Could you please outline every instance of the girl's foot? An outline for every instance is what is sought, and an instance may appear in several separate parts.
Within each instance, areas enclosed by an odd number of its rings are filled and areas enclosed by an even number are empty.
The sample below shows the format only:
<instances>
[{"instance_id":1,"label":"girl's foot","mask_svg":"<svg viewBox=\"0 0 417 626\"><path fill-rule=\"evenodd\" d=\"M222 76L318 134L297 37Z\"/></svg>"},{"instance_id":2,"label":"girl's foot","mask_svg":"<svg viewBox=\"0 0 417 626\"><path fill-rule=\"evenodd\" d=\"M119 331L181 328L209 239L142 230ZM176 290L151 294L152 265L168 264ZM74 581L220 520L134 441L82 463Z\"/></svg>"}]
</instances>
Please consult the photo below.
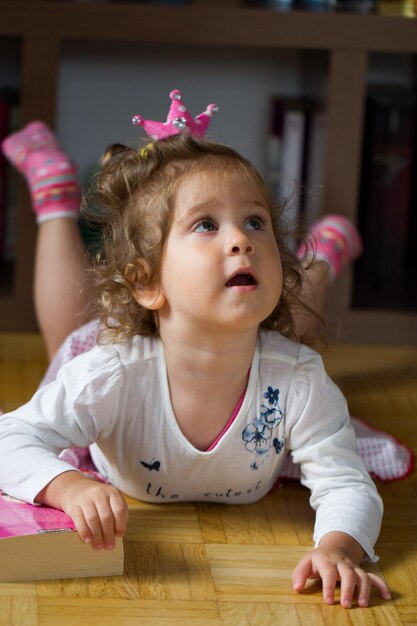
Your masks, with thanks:
<instances>
[{"instance_id":1,"label":"girl's foot","mask_svg":"<svg viewBox=\"0 0 417 626\"><path fill-rule=\"evenodd\" d=\"M23 175L28 183L31 194L33 208L38 224L56 218L66 217L78 219L81 193L77 178L76 168L59 145L55 136L45 123L38 121L33 121L21 130L11 135L3 141L2 146L3 153L8 159Z\"/></svg>"},{"instance_id":2,"label":"girl's foot","mask_svg":"<svg viewBox=\"0 0 417 626\"><path fill-rule=\"evenodd\" d=\"M329 276L331 280L335 279L342 271L347 264L359 257L362 252L363 247L361 238L354 224L346 218L340 215L326 215L313 225L305 240L298 249L297 254L298 258L309 261L313 260L326 262L329 267Z\"/></svg>"}]
</instances>

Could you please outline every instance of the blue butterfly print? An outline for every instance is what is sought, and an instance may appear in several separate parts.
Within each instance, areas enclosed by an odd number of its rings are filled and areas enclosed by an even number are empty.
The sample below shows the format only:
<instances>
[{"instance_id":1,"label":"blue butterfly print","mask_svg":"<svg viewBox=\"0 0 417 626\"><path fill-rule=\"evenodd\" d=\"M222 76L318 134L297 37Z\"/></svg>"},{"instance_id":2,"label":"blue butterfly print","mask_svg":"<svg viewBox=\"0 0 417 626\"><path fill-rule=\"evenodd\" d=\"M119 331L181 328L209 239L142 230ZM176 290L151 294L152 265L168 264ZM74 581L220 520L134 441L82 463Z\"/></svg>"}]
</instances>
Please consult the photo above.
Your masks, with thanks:
<instances>
[{"instance_id":1,"label":"blue butterfly print","mask_svg":"<svg viewBox=\"0 0 417 626\"><path fill-rule=\"evenodd\" d=\"M140 461L141 465L143 466L150 471L154 471L152 470L159 471L160 469L160 465L161 465L160 461L156 460L152 460L151 463L148 463L144 461Z\"/></svg>"}]
</instances>

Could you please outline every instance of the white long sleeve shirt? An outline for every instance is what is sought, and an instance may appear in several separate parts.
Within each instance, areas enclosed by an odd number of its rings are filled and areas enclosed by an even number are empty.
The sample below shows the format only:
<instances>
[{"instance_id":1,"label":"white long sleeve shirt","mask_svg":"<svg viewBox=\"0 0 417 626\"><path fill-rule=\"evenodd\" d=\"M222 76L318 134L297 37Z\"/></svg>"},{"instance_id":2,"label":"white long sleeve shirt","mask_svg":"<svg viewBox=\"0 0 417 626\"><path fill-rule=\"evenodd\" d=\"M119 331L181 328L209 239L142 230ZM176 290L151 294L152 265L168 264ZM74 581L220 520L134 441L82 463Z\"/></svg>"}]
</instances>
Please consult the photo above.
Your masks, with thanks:
<instances>
[{"instance_id":1,"label":"white long sleeve shirt","mask_svg":"<svg viewBox=\"0 0 417 626\"><path fill-rule=\"evenodd\" d=\"M12 495L30 502L55 476L74 468L58 457L64 448L90 446L91 455L99 471L114 485L132 497L151 502L205 501L237 504L254 502L267 494L278 478L283 461L288 451L301 467L301 482L311 490L310 504L317 511L314 535L316 546L327 532L342 531L354 537L362 546L371 560L375 560L373 546L379 534L382 515L381 500L357 453L355 440L343 394L325 373L321 357L309 348L290 341L275 332L261 330L251 368L245 397L236 417L211 451L199 451L184 436L177 423L171 404L162 341L138 336L126 343L97 346L63 366L55 380L38 390L31 401L15 411L0 417L0 488Z\"/></svg>"}]
</instances>

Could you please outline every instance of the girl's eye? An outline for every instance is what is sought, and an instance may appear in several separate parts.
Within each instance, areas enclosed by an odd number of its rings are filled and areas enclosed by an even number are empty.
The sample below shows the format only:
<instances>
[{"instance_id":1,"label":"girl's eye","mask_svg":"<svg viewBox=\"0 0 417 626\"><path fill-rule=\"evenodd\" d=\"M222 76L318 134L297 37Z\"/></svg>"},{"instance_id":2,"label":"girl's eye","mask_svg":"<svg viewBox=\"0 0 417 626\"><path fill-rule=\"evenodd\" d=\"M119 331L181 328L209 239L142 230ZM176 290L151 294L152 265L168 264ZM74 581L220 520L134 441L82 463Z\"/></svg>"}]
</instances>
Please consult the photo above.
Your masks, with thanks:
<instances>
[{"instance_id":1,"label":"girl's eye","mask_svg":"<svg viewBox=\"0 0 417 626\"><path fill-rule=\"evenodd\" d=\"M216 228L212 220L208 219L202 219L196 226L194 230L194 232L200 233L203 232L210 232L215 230Z\"/></svg>"},{"instance_id":2,"label":"girl's eye","mask_svg":"<svg viewBox=\"0 0 417 626\"><path fill-rule=\"evenodd\" d=\"M261 230L264 228L266 220L263 217L259 216L254 216L250 218L249 218L246 223L246 229L249 230Z\"/></svg>"}]
</instances>

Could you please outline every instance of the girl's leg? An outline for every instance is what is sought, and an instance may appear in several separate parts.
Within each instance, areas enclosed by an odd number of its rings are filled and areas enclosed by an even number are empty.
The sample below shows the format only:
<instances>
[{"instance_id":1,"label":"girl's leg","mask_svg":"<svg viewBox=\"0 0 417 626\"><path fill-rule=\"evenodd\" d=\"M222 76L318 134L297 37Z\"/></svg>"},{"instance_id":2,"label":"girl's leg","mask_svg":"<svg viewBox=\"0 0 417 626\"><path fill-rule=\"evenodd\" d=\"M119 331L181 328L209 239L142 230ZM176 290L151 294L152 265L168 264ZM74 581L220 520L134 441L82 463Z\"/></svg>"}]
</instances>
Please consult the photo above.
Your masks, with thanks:
<instances>
[{"instance_id":1,"label":"girl's leg","mask_svg":"<svg viewBox=\"0 0 417 626\"><path fill-rule=\"evenodd\" d=\"M306 310L296 312L294 316L294 338L298 341L308 340L311 335L315 335L319 324L319 320L323 318L328 291L330 282L329 277L329 267L327 263L323 261L309 261L305 267L304 272L300 298L303 304L307 306Z\"/></svg>"},{"instance_id":2,"label":"girl's leg","mask_svg":"<svg viewBox=\"0 0 417 626\"><path fill-rule=\"evenodd\" d=\"M89 303L90 293L86 271L88 264L87 258L84 252L78 226L78 217L80 201L80 190L77 180L76 168L60 147L55 136L43 122L33 122L22 130L8 137L2 144L3 152L9 160L24 176L29 186L33 208L39 228L36 247L34 297L39 326L43 334L50 359L69 332L81 324L77 317Z\"/></svg>"},{"instance_id":3,"label":"girl's leg","mask_svg":"<svg viewBox=\"0 0 417 626\"><path fill-rule=\"evenodd\" d=\"M35 308L39 325L46 345L50 360L68 335L86 320L81 319L81 315L90 302L91 292L87 273L88 261L83 248L77 221L72 219L64 218L57 218L40 224L38 230L35 260L34 293Z\"/></svg>"},{"instance_id":4,"label":"girl's leg","mask_svg":"<svg viewBox=\"0 0 417 626\"><path fill-rule=\"evenodd\" d=\"M343 270L348 263L359 257L362 251L362 244L360 236L355 227L347 218L339 215L327 215L316 223L297 252L297 256L302 262L305 269L301 295L302 301L320 317L323 316L329 286ZM314 322L311 316L302 314L296 316L295 325L295 336L299 338L313 330Z\"/></svg>"}]
</instances>

